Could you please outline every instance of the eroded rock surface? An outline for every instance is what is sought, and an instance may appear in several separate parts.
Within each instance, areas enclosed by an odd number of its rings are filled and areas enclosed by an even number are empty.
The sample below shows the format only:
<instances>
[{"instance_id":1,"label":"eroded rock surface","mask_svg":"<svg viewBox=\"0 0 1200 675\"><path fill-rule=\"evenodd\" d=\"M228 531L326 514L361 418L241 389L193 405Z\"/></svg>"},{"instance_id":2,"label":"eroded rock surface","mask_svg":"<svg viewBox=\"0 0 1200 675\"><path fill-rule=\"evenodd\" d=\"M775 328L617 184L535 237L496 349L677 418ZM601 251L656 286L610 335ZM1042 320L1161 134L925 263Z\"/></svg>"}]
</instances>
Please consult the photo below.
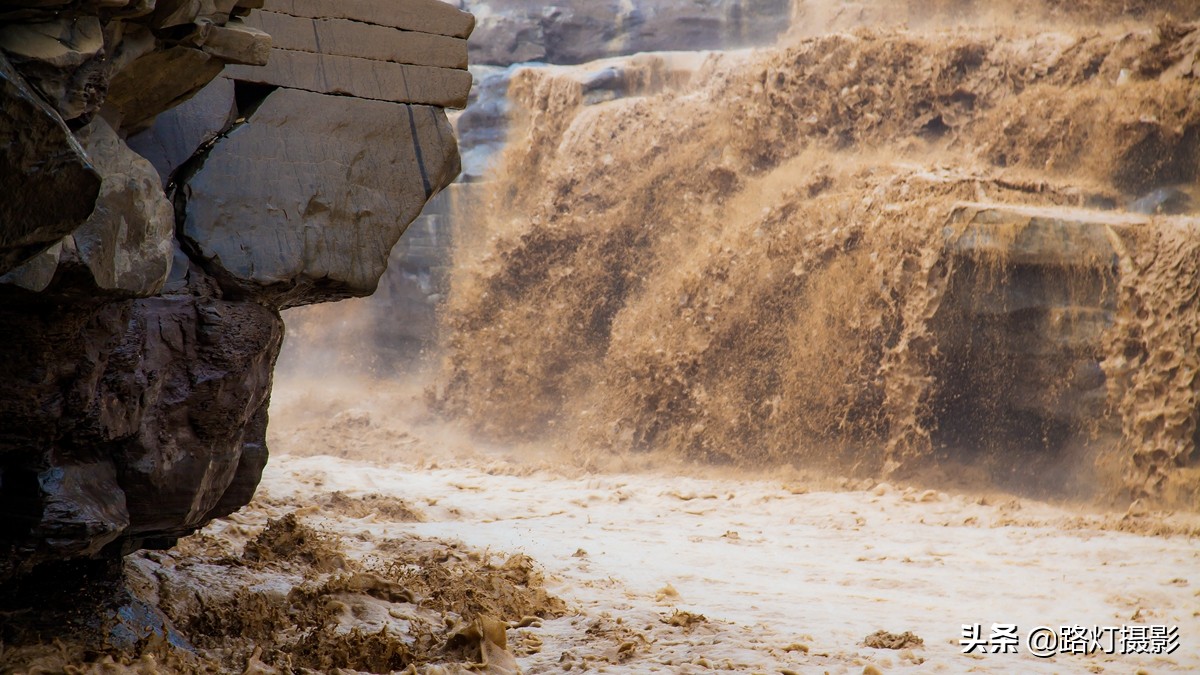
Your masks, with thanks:
<instances>
[{"instance_id":1,"label":"eroded rock surface","mask_svg":"<svg viewBox=\"0 0 1200 675\"><path fill-rule=\"evenodd\" d=\"M394 244L429 199L454 179L459 169L456 141L441 108L422 104L461 105L470 86L465 43L473 17L436 0L370 1L140 0L132 2L0 4L0 128L16 141L0 147L0 181L10 188L0 202L0 356L9 364L0 413L0 586L48 563L119 556L142 547L162 547L250 501L267 458L265 435L273 366L283 337L282 307L371 294ZM352 62L343 87L335 76L319 88L290 58ZM331 47L301 40L296 29L321 25ZM278 28L286 40L274 49L270 28ZM265 5L274 18L260 21L252 13Z\"/></svg>"}]
</instances>

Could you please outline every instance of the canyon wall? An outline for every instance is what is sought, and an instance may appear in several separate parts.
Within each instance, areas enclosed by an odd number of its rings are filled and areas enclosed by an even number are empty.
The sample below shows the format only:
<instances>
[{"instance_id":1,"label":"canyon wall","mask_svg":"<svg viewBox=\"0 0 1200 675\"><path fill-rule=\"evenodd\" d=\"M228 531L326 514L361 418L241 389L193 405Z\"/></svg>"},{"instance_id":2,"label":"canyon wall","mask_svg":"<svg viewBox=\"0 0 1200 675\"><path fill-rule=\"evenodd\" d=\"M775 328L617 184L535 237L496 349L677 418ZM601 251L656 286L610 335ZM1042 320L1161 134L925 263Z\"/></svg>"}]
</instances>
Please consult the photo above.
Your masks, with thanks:
<instances>
[{"instance_id":1,"label":"canyon wall","mask_svg":"<svg viewBox=\"0 0 1200 675\"><path fill-rule=\"evenodd\" d=\"M473 16L436 0L338 2L334 0L132 0L125 2L0 2L0 127L9 139L0 150L0 180L9 188L0 202L0 354L7 365L0 417L0 583L50 561L118 556L141 547L162 547L248 502L267 459L265 432L272 373L283 335L282 308L371 294L387 265L390 251L411 221L460 172L456 141L443 109L465 106L472 79L465 66Z\"/></svg>"}]
</instances>

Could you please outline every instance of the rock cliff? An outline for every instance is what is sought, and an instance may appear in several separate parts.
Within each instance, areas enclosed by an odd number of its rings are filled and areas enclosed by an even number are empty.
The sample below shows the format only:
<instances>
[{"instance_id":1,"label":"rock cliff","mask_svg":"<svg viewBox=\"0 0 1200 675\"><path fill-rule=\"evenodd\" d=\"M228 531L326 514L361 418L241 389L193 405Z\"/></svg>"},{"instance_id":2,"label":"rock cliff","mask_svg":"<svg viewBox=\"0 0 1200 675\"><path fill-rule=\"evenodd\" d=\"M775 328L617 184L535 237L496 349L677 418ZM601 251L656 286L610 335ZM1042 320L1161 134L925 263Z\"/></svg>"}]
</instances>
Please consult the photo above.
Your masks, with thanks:
<instances>
[{"instance_id":1,"label":"rock cliff","mask_svg":"<svg viewBox=\"0 0 1200 675\"><path fill-rule=\"evenodd\" d=\"M0 2L0 127L9 139L0 149L0 181L10 188L0 200L0 354L8 365L0 414L0 583L52 561L117 556L141 547L161 547L249 501L267 458L265 432L272 373L283 335L280 308L371 294L404 228L460 172L456 141L442 108L464 106L472 82L465 63L473 16L436 0L132 0L77 2Z\"/></svg>"}]
</instances>

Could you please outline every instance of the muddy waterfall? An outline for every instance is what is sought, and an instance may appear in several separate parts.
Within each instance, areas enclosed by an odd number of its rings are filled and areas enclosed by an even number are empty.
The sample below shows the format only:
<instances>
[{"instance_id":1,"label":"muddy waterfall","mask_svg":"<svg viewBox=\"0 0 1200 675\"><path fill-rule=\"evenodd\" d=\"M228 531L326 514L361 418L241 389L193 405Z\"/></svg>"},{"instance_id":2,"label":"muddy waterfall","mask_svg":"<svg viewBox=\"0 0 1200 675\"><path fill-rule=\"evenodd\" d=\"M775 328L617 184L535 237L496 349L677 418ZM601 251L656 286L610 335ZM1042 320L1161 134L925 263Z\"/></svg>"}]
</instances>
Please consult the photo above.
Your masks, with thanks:
<instances>
[{"instance_id":1,"label":"muddy waterfall","mask_svg":"<svg viewBox=\"0 0 1200 675\"><path fill-rule=\"evenodd\" d=\"M1199 33L1194 25L1166 22L1151 30L1068 29L1034 34L1021 30L860 28L760 52L715 54L686 71L671 54L624 65L620 75L636 95L597 105L575 71L527 70L516 73L508 91L520 120L473 229L492 239L462 251L446 316L447 355L436 406L490 436L513 440L548 434L572 445L616 451L663 450L712 463L840 465L869 476L936 476L1003 485L1037 494L1150 498L1195 508L1197 503L1196 240L1199 221L1188 213L1200 170Z\"/></svg>"}]
</instances>

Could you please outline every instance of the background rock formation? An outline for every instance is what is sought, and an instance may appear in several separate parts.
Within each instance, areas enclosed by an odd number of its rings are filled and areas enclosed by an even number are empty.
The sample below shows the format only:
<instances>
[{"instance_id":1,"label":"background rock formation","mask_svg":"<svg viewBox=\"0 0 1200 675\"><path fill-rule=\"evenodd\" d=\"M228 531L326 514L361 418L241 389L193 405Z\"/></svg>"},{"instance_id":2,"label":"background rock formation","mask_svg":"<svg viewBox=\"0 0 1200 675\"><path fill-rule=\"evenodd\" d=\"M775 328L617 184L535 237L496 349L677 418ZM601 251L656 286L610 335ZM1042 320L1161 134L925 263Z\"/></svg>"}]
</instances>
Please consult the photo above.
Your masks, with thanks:
<instances>
[{"instance_id":1,"label":"background rock formation","mask_svg":"<svg viewBox=\"0 0 1200 675\"><path fill-rule=\"evenodd\" d=\"M5 328L0 353L9 365L0 414L0 583L50 561L119 555L141 547L161 547L249 501L267 458L265 432L272 373L283 332L280 308L372 293L393 245L429 199L454 179L459 167L456 143L441 107L463 105L472 79L466 71L466 39L474 24L472 16L435 0L365 0L349 6L332 0L228 0L135 2L0 2L0 127L12 140L0 148L0 179L10 188L0 205L0 308ZM314 63L327 74L319 83L311 78Z\"/></svg>"}]
</instances>

